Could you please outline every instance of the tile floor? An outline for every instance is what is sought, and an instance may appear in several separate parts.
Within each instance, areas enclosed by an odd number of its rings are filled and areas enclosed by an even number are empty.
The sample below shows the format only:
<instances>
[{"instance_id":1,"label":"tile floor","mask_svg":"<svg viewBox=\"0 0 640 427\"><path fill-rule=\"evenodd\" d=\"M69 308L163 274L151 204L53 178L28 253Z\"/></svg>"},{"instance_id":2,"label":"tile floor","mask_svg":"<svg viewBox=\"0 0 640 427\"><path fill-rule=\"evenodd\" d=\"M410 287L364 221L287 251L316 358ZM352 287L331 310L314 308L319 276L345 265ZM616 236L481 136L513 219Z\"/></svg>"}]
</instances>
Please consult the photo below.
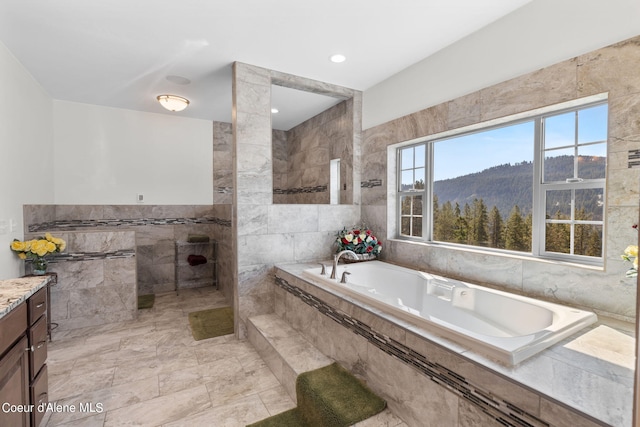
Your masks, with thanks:
<instances>
[{"instance_id":1,"label":"tile floor","mask_svg":"<svg viewBox=\"0 0 640 427\"><path fill-rule=\"evenodd\" d=\"M63 406L61 412L48 412L41 426L101 426L242 426L294 407L293 402L248 341L238 341L231 335L196 342L190 334L188 312L227 305L223 295L214 289L182 289L179 296L171 293L156 296L154 309L140 310L138 320L128 322L55 333L48 352L49 386L49 401ZM96 412L86 411L90 402ZM75 412L71 411L71 405L75 405Z\"/></svg>"}]
</instances>

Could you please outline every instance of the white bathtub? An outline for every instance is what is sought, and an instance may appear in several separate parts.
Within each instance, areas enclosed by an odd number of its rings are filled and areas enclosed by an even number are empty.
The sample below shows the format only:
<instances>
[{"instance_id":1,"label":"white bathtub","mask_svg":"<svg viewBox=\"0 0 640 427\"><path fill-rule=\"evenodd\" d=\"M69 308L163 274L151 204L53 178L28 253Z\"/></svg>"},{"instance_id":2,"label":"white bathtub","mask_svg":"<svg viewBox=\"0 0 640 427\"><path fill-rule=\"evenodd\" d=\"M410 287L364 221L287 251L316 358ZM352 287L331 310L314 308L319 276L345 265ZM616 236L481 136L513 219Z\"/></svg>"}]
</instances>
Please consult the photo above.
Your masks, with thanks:
<instances>
[{"instance_id":1,"label":"white bathtub","mask_svg":"<svg viewBox=\"0 0 640 427\"><path fill-rule=\"evenodd\" d=\"M308 269L303 272L304 276L321 282L336 290L460 344L474 351L491 357L509 365L515 365L598 320L594 313L542 301L409 269L378 261L361 263L339 265L336 280L329 279L331 267L327 265L327 275L320 275L321 267ZM346 284L338 283L345 269L349 273Z\"/></svg>"}]
</instances>

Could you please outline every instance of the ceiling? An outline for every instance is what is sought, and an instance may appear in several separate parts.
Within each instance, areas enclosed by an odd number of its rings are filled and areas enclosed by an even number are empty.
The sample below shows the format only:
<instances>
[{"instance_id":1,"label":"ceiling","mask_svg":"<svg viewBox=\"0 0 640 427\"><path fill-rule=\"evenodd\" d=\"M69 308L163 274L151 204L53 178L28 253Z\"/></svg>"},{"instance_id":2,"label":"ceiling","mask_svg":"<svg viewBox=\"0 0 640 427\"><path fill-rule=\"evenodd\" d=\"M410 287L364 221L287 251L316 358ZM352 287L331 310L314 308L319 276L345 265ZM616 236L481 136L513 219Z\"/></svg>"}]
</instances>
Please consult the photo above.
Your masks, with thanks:
<instances>
[{"instance_id":1,"label":"ceiling","mask_svg":"<svg viewBox=\"0 0 640 427\"><path fill-rule=\"evenodd\" d=\"M231 64L237 61L363 91L522 6L532 0L348 0L97 0L1 0L0 5L0 39L39 83L54 99L226 122L231 122ZM336 103L336 99L277 88L273 95L273 104L281 111L273 116L274 127L285 130ZM154 99L164 93L184 96L192 102L187 109L178 113L167 113ZM333 53L343 53L348 59L340 64L329 62Z\"/></svg>"}]
</instances>

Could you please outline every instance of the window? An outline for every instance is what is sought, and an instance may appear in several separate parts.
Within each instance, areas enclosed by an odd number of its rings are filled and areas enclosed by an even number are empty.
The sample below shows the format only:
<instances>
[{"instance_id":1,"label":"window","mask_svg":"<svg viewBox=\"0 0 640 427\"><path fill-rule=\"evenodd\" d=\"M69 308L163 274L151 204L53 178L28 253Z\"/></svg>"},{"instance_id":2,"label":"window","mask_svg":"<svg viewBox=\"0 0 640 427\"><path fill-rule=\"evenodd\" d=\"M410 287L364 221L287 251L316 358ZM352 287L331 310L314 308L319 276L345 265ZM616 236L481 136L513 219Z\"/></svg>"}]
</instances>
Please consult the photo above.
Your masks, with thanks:
<instances>
[{"instance_id":1,"label":"window","mask_svg":"<svg viewBox=\"0 0 640 427\"><path fill-rule=\"evenodd\" d=\"M449 244L459 244L526 253L537 256L596 264L602 263L607 139L607 108L606 100L567 109L540 112L536 115L469 132L445 136L397 148L397 184L398 233L401 238Z\"/></svg>"}]
</instances>

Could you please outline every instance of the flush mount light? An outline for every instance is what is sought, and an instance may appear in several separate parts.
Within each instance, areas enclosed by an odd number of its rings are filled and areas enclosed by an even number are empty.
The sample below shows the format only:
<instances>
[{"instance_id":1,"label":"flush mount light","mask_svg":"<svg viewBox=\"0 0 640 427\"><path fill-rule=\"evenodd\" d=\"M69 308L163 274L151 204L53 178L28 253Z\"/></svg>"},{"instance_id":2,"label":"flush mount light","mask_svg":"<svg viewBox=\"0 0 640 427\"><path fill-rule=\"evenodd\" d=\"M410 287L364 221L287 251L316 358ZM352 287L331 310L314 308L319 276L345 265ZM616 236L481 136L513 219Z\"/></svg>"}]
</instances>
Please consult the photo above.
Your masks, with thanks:
<instances>
[{"instance_id":1,"label":"flush mount light","mask_svg":"<svg viewBox=\"0 0 640 427\"><path fill-rule=\"evenodd\" d=\"M156 97L158 101L165 109L176 112L184 110L188 106L190 102L185 98L179 96L171 95L160 95Z\"/></svg>"},{"instance_id":2,"label":"flush mount light","mask_svg":"<svg viewBox=\"0 0 640 427\"><path fill-rule=\"evenodd\" d=\"M345 61L346 59L346 57L344 55L340 54L335 54L330 57L330 61L336 63L341 63Z\"/></svg>"},{"instance_id":3,"label":"flush mount light","mask_svg":"<svg viewBox=\"0 0 640 427\"><path fill-rule=\"evenodd\" d=\"M277 108L271 108L271 112L272 114L276 114L280 112L279 111Z\"/></svg>"}]
</instances>

